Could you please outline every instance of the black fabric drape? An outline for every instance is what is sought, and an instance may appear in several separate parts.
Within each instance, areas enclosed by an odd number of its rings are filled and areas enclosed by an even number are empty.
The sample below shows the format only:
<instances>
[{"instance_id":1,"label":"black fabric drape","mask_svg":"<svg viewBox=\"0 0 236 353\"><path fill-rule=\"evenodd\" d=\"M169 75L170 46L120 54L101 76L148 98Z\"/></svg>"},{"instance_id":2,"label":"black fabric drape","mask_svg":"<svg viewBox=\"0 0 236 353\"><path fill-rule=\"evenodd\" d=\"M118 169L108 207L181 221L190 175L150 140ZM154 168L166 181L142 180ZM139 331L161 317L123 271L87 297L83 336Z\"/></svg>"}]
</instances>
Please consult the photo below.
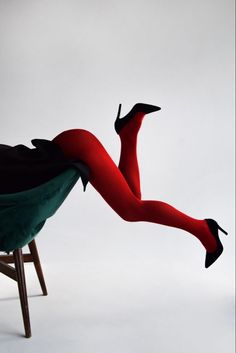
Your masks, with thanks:
<instances>
[{"instance_id":1,"label":"black fabric drape","mask_svg":"<svg viewBox=\"0 0 236 353\"><path fill-rule=\"evenodd\" d=\"M48 181L62 172L72 165L80 171L82 181L85 189L89 179L89 168L81 161L73 161L65 157L59 146L57 146L54 142L44 139L35 139L31 141L34 147L33 149L21 144L15 146L11 146L0 144L0 194L14 193L30 189Z\"/></svg>"}]
</instances>

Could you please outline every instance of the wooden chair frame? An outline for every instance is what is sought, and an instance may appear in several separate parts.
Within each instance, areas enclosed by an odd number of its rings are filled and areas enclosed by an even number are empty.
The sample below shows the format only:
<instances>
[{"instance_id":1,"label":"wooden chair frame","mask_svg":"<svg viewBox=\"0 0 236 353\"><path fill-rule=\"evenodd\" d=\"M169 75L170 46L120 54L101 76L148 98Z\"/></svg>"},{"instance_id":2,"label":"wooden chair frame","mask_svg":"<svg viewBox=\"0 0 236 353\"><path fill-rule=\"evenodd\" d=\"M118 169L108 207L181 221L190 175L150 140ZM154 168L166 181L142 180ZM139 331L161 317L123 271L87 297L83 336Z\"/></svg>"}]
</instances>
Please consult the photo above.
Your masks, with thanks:
<instances>
[{"instance_id":1,"label":"wooden chair frame","mask_svg":"<svg viewBox=\"0 0 236 353\"><path fill-rule=\"evenodd\" d=\"M39 280L43 295L47 296L47 290L42 270L38 252L35 240L32 240L28 245L30 252L25 254L22 252L22 248L17 249L13 251L13 254L5 255L0 255L0 272L17 282L18 286L20 300L26 338L30 338L32 334L31 335L31 330L29 310L27 292L25 276L24 265L25 262L33 262L35 267L36 272ZM15 266L9 265L11 262Z\"/></svg>"}]
</instances>

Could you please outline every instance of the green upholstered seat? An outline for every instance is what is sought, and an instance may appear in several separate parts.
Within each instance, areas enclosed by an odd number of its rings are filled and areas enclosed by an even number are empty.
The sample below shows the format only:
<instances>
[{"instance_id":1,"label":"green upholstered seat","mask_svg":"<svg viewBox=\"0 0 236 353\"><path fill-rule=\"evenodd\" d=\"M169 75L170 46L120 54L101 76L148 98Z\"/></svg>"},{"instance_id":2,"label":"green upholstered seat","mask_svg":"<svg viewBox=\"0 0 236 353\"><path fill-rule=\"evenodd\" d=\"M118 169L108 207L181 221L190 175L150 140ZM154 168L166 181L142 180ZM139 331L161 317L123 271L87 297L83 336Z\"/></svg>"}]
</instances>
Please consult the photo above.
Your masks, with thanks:
<instances>
[{"instance_id":1,"label":"green upholstered seat","mask_svg":"<svg viewBox=\"0 0 236 353\"><path fill-rule=\"evenodd\" d=\"M10 194L0 194L0 251L10 252L18 248L21 248L30 242L42 228L48 218L53 215L63 202L81 175L78 169L72 167L47 182L36 187L28 190Z\"/></svg>"}]
</instances>

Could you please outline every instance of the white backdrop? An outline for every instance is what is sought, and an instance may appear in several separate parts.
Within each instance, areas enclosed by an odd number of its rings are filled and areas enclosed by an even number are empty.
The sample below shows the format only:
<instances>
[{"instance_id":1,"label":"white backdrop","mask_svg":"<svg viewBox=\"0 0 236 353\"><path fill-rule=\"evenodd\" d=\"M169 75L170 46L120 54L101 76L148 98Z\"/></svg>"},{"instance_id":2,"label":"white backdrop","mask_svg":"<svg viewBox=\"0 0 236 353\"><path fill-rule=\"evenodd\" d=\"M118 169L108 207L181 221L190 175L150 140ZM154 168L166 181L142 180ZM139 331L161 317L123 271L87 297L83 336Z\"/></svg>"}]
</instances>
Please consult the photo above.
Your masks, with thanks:
<instances>
[{"instance_id":1,"label":"white backdrop","mask_svg":"<svg viewBox=\"0 0 236 353\"><path fill-rule=\"evenodd\" d=\"M113 127L119 103L123 103L121 116L126 114L137 101L161 106L162 110L145 118L139 140L139 154L143 199L160 199L197 218L214 218L230 233L223 241L226 250L217 263L208 270L204 269L205 252L200 243L190 235L180 230L146 223L129 224L120 219L106 204L90 185L84 194L80 181L55 216L47 224L37 238L42 259L50 280L50 272L53 266L62 266L61 271L68 277L67 271L73 264L77 278L72 294L88 284L79 271L89 274L100 273L95 289L91 281L88 291L109 302L111 286L119 287L125 299L135 297L144 285L153 287L145 297L146 303L152 299L153 309L160 299L160 289L167 285L173 297L166 299L177 303L183 289L193 294L192 306L196 305L195 299L207 297L205 292L196 295L196 287L210 292L219 308L215 295L221 293L220 302L227 302L227 310L225 332L232 332L234 273L234 37L234 4L232 0L170 0L82 1L70 0L10 1L0 0L0 142L13 145L23 143L29 146L32 138L52 138L61 131L71 128L85 128L97 135L115 160L119 159L119 140ZM132 334L134 323L129 326L134 340L118 350L126 353L142 351L147 347L149 352L176 352L174 343L168 338L169 330L163 332L161 346L154 344L155 330L143 339ZM98 351L116 352L116 344L128 337L123 334L114 336L113 344L97 339L107 335L98 329L91 340ZM232 352L232 337L221 335L215 343L214 352ZM212 331L201 343L206 348L211 346L216 333ZM85 340L82 353L95 349ZM158 280L158 300L154 299L155 280ZM190 334L186 332L179 336L182 345ZM125 302L120 310L130 308L130 302ZM178 352L195 352L187 347ZM79 345L76 340L72 345L72 350ZM151 325L148 320L142 333ZM60 333L61 344L65 341Z\"/></svg>"}]
</instances>

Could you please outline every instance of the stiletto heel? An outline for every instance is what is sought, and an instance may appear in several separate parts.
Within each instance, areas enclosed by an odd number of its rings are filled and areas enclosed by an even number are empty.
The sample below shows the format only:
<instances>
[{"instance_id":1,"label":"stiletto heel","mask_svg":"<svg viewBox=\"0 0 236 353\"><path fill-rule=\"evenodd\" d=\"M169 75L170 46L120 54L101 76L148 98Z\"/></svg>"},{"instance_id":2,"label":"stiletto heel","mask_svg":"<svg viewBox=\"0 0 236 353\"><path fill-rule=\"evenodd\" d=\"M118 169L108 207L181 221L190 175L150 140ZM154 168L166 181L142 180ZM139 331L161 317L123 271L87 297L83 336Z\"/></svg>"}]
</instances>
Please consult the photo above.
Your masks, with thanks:
<instances>
[{"instance_id":1,"label":"stiletto heel","mask_svg":"<svg viewBox=\"0 0 236 353\"><path fill-rule=\"evenodd\" d=\"M215 251L213 252L208 252L206 253L205 266L207 268L213 264L223 252L223 246L219 238L218 230L219 232L219 230L223 232L226 236L228 234L225 230L221 228L215 220L211 219L205 219L210 230L216 241L217 245L217 247Z\"/></svg>"},{"instance_id":2,"label":"stiletto heel","mask_svg":"<svg viewBox=\"0 0 236 353\"><path fill-rule=\"evenodd\" d=\"M226 235L228 235L228 233L218 225L219 230L221 230L221 232L222 232Z\"/></svg>"},{"instance_id":3,"label":"stiletto heel","mask_svg":"<svg viewBox=\"0 0 236 353\"><path fill-rule=\"evenodd\" d=\"M143 113L144 115L147 114L160 110L161 108L157 106L142 103L138 103L134 105L134 106L131 110L126 116L121 119L119 118L120 116L121 108L121 104L119 104L118 112L117 117L115 121L115 129L118 135L120 131L132 118L134 118L137 113Z\"/></svg>"}]
</instances>

